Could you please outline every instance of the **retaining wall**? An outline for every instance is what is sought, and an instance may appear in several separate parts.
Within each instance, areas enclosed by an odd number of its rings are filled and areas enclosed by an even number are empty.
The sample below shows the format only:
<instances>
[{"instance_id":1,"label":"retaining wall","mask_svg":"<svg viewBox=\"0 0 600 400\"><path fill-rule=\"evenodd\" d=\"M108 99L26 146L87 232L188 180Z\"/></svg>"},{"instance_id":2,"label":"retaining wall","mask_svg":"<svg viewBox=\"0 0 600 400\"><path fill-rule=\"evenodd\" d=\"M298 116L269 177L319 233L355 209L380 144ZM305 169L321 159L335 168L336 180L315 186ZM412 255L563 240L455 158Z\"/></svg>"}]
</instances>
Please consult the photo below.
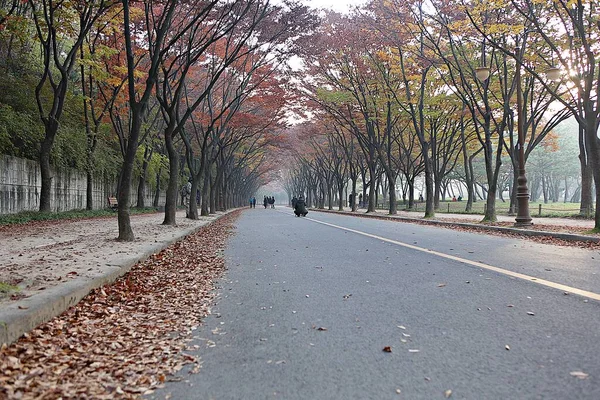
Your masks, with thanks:
<instances>
[{"instance_id":1,"label":"retaining wall","mask_svg":"<svg viewBox=\"0 0 600 400\"><path fill-rule=\"evenodd\" d=\"M0 155L0 214L11 214L23 211L35 211L39 209L39 199L41 188L41 176L39 162L5 155ZM58 212L86 208L86 192L87 178L84 172L72 169L52 169L51 204L52 210ZM93 187L93 209L101 209L107 207L107 198L116 194L116 179L94 178ZM135 205L137 201L137 182L132 187L130 199L130 204ZM147 190L145 196L145 205L152 205L154 194ZM159 204L164 205L164 193L161 193Z\"/></svg>"}]
</instances>

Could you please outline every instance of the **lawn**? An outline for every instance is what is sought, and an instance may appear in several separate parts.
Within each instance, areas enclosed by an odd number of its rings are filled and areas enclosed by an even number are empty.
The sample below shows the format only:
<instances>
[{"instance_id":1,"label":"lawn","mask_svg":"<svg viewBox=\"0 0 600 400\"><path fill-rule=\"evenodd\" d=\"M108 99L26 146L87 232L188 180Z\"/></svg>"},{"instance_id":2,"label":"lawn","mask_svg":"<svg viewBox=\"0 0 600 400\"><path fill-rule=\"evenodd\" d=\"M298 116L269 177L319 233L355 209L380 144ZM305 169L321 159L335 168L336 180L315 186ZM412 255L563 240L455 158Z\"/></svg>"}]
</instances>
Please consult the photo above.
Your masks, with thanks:
<instances>
[{"instance_id":1,"label":"lawn","mask_svg":"<svg viewBox=\"0 0 600 400\"><path fill-rule=\"evenodd\" d=\"M561 202L544 204L543 202L530 202L530 215L534 217L579 217L579 203L565 203ZM465 214L466 201L457 202L440 202L440 208L435 212L440 213L452 213ZM508 215L509 202L503 202L497 199L496 206L497 215ZM485 201L478 201L473 204L472 211L468 214L484 214L484 209L486 205ZM424 211L425 203L416 203L416 208L412 211ZM399 205L399 209L403 209L403 205ZM590 216L593 217L593 209Z\"/></svg>"}]
</instances>

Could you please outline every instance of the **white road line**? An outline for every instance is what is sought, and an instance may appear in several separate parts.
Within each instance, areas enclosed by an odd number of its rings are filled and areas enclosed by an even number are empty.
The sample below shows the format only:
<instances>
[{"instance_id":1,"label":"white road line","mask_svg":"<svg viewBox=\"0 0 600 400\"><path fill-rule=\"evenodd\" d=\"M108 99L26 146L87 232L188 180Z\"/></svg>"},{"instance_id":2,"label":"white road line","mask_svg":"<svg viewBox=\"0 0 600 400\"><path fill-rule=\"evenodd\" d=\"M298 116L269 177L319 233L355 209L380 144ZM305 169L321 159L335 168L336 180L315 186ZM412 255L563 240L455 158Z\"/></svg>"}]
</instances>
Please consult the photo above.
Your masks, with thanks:
<instances>
[{"instance_id":1,"label":"white road line","mask_svg":"<svg viewBox=\"0 0 600 400\"><path fill-rule=\"evenodd\" d=\"M515 272L483 263L466 259L432 250L412 245L383 237L321 221L306 217L307 220L324 225L383 241L414 250L470 265L505 275L552 288L596 300L600 302L600 294L572 287L532 276Z\"/></svg>"}]
</instances>

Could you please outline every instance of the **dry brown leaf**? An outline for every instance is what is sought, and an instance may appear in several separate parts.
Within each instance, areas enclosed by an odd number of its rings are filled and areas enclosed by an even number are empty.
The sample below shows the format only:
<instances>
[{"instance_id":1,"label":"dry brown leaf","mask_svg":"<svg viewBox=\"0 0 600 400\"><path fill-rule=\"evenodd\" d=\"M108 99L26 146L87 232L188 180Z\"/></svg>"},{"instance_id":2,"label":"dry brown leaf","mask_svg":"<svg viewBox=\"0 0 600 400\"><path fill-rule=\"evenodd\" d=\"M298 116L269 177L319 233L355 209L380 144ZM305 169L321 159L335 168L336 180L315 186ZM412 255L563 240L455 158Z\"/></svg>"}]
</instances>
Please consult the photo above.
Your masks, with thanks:
<instances>
[{"instance_id":1,"label":"dry brown leaf","mask_svg":"<svg viewBox=\"0 0 600 400\"><path fill-rule=\"evenodd\" d=\"M192 337L190 327L198 326L198 318L207 316L214 294L214 283L223 273L225 265L222 253L227 238L233 230L233 222L239 213L234 212L203 228L179 242L133 267L129 273L112 284L93 291L79 303L60 316L38 327L11 345L0 348L0 369L2 373L0 384L0 398L17 398L19 394L27 393L27 398L83 398L105 399L135 398L163 384L169 375L181 370L187 364L197 364L195 357L183 353Z\"/></svg>"},{"instance_id":2,"label":"dry brown leaf","mask_svg":"<svg viewBox=\"0 0 600 400\"><path fill-rule=\"evenodd\" d=\"M392 351L392 350L391 346L385 346L383 349L384 352L391 353Z\"/></svg>"}]
</instances>

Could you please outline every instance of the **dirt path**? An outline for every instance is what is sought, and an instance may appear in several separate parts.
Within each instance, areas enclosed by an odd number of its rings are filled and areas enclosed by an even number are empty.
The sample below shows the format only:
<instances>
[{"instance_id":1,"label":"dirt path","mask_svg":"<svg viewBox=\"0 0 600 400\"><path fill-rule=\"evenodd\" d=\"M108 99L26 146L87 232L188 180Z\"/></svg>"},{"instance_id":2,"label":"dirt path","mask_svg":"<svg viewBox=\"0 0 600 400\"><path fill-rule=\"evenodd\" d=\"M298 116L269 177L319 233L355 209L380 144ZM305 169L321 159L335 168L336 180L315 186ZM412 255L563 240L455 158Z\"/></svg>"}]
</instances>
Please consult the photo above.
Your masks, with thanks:
<instances>
[{"instance_id":1,"label":"dirt path","mask_svg":"<svg viewBox=\"0 0 600 400\"><path fill-rule=\"evenodd\" d=\"M145 244L165 242L177 236L178 232L202 225L213 219L209 217L194 221L185 219L185 211L177 214L178 226L167 226L161 225L164 217L162 213L136 215L131 217L132 227L137 239L133 242L117 242L118 230L116 217L100 218L72 221L52 221L38 222L21 226L0 227L0 281L13 287L8 293L0 294L0 305L34 295L44 290L75 278L90 279L104 274L117 260L134 252Z\"/></svg>"}]
</instances>

